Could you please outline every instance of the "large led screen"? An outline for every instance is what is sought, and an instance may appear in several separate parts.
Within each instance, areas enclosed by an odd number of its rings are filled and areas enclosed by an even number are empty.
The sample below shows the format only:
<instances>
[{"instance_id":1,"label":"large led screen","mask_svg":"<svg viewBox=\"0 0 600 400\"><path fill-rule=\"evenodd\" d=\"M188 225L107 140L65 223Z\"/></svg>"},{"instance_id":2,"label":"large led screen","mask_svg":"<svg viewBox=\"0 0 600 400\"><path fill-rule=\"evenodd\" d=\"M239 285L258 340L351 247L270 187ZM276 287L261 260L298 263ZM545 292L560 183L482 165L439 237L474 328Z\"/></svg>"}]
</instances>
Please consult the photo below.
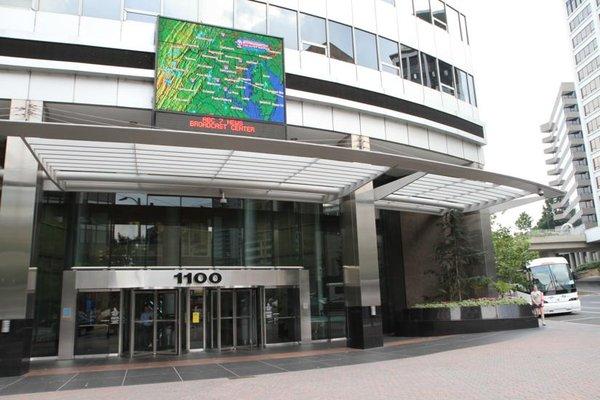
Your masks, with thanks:
<instances>
[{"instance_id":1,"label":"large led screen","mask_svg":"<svg viewBox=\"0 0 600 400\"><path fill-rule=\"evenodd\" d=\"M173 112L283 124L285 120L285 80L283 46L283 40L275 37L160 17L158 23L158 38L156 58L155 109L159 111Z\"/></svg>"}]
</instances>

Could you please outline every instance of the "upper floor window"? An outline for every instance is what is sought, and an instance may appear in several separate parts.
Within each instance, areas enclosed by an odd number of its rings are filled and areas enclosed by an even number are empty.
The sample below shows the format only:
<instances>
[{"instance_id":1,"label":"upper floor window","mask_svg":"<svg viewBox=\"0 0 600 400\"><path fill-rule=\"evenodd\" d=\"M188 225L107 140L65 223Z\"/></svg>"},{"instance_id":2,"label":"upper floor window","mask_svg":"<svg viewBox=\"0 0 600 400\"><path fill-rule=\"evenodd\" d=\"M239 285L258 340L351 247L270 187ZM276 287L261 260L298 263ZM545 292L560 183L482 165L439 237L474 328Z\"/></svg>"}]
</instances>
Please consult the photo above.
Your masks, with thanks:
<instances>
[{"instance_id":1,"label":"upper floor window","mask_svg":"<svg viewBox=\"0 0 600 400\"><path fill-rule=\"evenodd\" d=\"M339 60L354 63L354 55L352 35L352 29L350 26L331 21L329 21L329 53L330 57Z\"/></svg>"},{"instance_id":2,"label":"upper floor window","mask_svg":"<svg viewBox=\"0 0 600 400\"><path fill-rule=\"evenodd\" d=\"M431 0L431 8L433 20L433 23L437 26L447 31L447 20L445 3L439 0Z\"/></svg>"},{"instance_id":3,"label":"upper floor window","mask_svg":"<svg viewBox=\"0 0 600 400\"><path fill-rule=\"evenodd\" d=\"M327 55L327 37L325 19L306 14L300 14L300 30L302 46L302 50L313 52L320 54Z\"/></svg>"},{"instance_id":4,"label":"upper floor window","mask_svg":"<svg viewBox=\"0 0 600 400\"><path fill-rule=\"evenodd\" d=\"M468 75L467 73L455 67L456 86L457 92L457 96L461 101L469 102L469 94Z\"/></svg>"},{"instance_id":5,"label":"upper floor window","mask_svg":"<svg viewBox=\"0 0 600 400\"><path fill-rule=\"evenodd\" d=\"M122 16L121 13L121 0L83 0L82 5L82 15L92 17L109 19L120 20Z\"/></svg>"},{"instance_id":6,"label":"upper floor window","mask_svg":"<svg viewBox=\"0 0 600 400\"><path fill-rule=\"evenodd\" d=\"M379 53L381 65L381 70L387 72L397 75L400 75L400 57L398 43L394 41L381 37L379 37Z\"/></svg>"},{"instance_id":7,"label":"upper floor window","mask_svg":"<svg viewBox=\"0 0 600 400\"><path fill-rule=\"evenodd\" d=\"M180 0L163 0L163 15L174 18L178 18L188 20L195 20L198 13L198 1ZM115 0L109 0L110 2Z\"/></svg>"},{"instance_id":8,"label":"upper floor window","mask_svg":"<svg viewBox=\"0 0 600 400\"><path fill-rule=\"evenodd\" d=\"M60 1L52 0L39 0L39 10L42 11L67 14L79 14L79 0L64 0ZM31 2L29 4L31 7Z\"/></svg>"},{"instance_id":9,"label":"upper floor window","mask_svg":"<svg viewBox=\"0 0 600 400\"><path fill-rule=\"evenodd\" d=\"M412 48L408 46L402 44L401 47L402 67L403 73L403 78L407 80L421 84L422 83L421 76L421 70L420 65L419 54L418 50Z\"/></svg>"},{"instance_id":10,"label":"upper floor window","mask_svg":"<svg viewBox=\"0 0 600 400\"><path fill-rule=\"evenodd\" d=\"M432 21L431 10L429 0L413 0L413 5L414 15L422 19L427 22L431 23Z\"/></svg>"},{"instance_id":11,"label":"upper floor window","mask_svg":"<svg viewBox=\"0 0 600 400\"><path fill-rule=\"evenodd\" d=\"M439 72L441 84L442 91L451 95L455 95L455 87L453 66L441 60L438 60L439 66Z\"/></svg>"},{"instance_id":12,"label":"upper floor window","mask_svg":"<svg viewBox=\"0 0 600 400\"><path fill-rule=\"evenodd\" d=\"M268 14L269 22L269 34L272 35L282 37L284 40L284 46L289 49L298 50L298 29L297 12L292 10L282 8L274 6L269 6Z\"/></svg>"},{"instance_id":13,"label":"upper floor window","mask_svg":"<svg viewBox=\"0 0 600 400\"><path fill-rule=\"evenodd\" d=\"M0 0L0 5L4 5L8 6L26 8L31 8L32 4L32 0Z\"/></svg>"},{"instance_id":14,"label":"upper floor window","mask_svg":"<svg viewBox=\"0 0 600 400\"><path fill-rule=\"evenodd\" d=\"M569 22L570 30L572 32L584 22L591 14L591 8L589 4L583 9Z\"/></svg>"},{"instance_id":15,"label":"upper floor window","mask_svg":"<svg viewBox=\"0 0 600 400\"><path fill-rule=\"evenodd\" d=\"M569 15L579 7L585 0L567 0L565 6L566 4L567 14Z\"/></svg>"},{"instance_id":16,"label":"upper floor window","mask_svg":"<svg viewBox=\"0 0 600 400\"><path fill-rule=\"evenodd\" d=\"M394 6L395 6L395 0L381 0Z\"/></svg>"},{"instance_id":17,"label":"upper floor window","mask_svg":"<svg viewBox=\"0 0 600 400\"><path fill-rule=\"evenodd\" d=\"M425 53L421 53L421 59L423 79L423 84L428 87L437 90L439 89L439 83L437 67L437 62L436 58Z\"/></svg>"},{"instance_id":18,"label":"upper floor window","mask_svg":"<svg viewBox=\"0 0 600 400\"><path fill-rule=\"evenodd\" d=\"M126 19L135 21L146 22L152 22L156 20L156 16L160 13L161 4L161 0L124 0L124 6L126 14Z\"/></svg>"},{"instance_id":19,"label":"upper floor window","mask_svg":"<svg viewBox=\"0 0 600 400\"><path fill-rule=\"evenodd\" d=\"M368 32L359 29L355 29L356 53L356 60L358 65L375 69L378 69L378 62L377 51L376 36Z\"/></svg>"},{"instance_id":20,"label":"upper floor window","mask_svg":"<svg viewBox=\"0 0 600 400\"><path fill-rule=\"evenodd\" d=\"M234 7L234 28L237 29L249 31L262 34L266 34L266 4L248 0L236 0Z\"/></svg>"}]
</instances>

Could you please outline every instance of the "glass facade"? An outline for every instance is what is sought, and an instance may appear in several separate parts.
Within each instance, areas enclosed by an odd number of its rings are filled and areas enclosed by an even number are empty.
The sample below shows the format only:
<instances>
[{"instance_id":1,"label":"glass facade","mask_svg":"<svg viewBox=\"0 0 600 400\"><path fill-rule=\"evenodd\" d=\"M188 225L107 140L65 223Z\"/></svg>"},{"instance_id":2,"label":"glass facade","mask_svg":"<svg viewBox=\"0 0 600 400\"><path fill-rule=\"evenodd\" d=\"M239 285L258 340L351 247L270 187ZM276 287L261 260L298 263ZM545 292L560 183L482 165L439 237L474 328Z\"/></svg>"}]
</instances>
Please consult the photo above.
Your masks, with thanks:
<instances>
[{"instance_id":1,"label":"glass facade","mask_svg":"<svg viewBox=\"0 0 600 400\"><path fill-rule=\"evenodd\" d=\"M406 79L452 95L457 90L449 85L437 84L425 72L421 78L419 58L426 59L430 56L390 39L332 20L253 0L222 0L217 2L208 0L70 0L60 1L39 0L39 10L117 20L121 19L151 23L155 23L158 15L205 23L282 37L286 48L316 53L334 59L401 76ZM439 0L413 0L413 11L415 16L449 32L456 39L468 42L467 22L465 15ZM578 55L579 63L589 54L591 47L587 46ZM474 96L456 97L475 106ZM454 79L452 71L445 75L440 71L440 78ZM62 111L58 118L71 119L72 115L63 116ZM400 46L402 61L395 49ZM10 5L16 0L3 0ZM454 66L439 60L451 69Z\"/></svg>"},{"instance_id":2,"label":"glass facade","mask_svg":"<svg viewBox=\"0 0 600 400\"><path fill-rule=\"evenodd\" d=\"M103 354L114 354L119 352L118 343L119 327L121 315L120 304L120 292L80 292L77 296L75 347L75 355Z\"/></svg>"}]
</instances>

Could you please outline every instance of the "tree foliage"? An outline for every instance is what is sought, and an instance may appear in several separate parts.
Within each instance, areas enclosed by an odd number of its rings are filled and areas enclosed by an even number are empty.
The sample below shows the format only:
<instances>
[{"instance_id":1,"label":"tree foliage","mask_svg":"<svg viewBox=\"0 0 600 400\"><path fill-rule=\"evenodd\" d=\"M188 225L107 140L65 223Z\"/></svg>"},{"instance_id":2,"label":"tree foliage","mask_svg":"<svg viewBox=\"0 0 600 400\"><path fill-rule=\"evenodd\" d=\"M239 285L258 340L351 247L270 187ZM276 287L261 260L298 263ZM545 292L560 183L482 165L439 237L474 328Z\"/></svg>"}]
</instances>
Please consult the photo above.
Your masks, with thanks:
<instances>
[{"instance_id":1,"label":"tree foliage","mask_svg":"<svg viewBox=\"0 0 600 400\"><path fill-rule=\"evenodd\" d=\"M509 228L493 222L492 238L495 254L497 280L510 285L496 285L497 289L502 292L502 288L518 285L527 286L527 281L525 265L533 259L538 257L538 253L529 249L530 245L529 237L523 232L512 233Z\"/></svg>"},{"instance_id":2,"label":"tree foliage","mask_svg":"<svg viewBox=\"0 0 600 400\"><path fill-rule=\"evenodd\" d=\"M464 226L462 213L456 210L450 210L443 214L438 224L442 232L442 236L440 241L435 248L435 256L440 268L438 275L440 287L444 300L451 301L462 300L467 294L472 286L473 279L477 277L471 277L469 273L472 267L479 259L480 253L474 250L470 242Z\"/></svg>"},{"instance_id":3,"label":"tree foliage","mask_svg":"<svg viewBox=\"0 0 600 400\"><path fill-rule=\"evenodd\" d=\"M533 221L532 220L531 216L527 213L526 212L522 212L518 217L516 221L515 220L515 225L520 232L528 232L531 230Z\"/></svg>"},{"instance_id":4,"label":"tree foliage","mask_svg":"<svg viewBox=\"0 0 600 400\"><path fill-rule=\"evenodd\" d=\"M546 198L542 213L542 214L535 227L537 229L554 229L556 225L554 218L555 217L554 212L552 208L552 204L550 200Z\"/></svg>"}]
</instances>

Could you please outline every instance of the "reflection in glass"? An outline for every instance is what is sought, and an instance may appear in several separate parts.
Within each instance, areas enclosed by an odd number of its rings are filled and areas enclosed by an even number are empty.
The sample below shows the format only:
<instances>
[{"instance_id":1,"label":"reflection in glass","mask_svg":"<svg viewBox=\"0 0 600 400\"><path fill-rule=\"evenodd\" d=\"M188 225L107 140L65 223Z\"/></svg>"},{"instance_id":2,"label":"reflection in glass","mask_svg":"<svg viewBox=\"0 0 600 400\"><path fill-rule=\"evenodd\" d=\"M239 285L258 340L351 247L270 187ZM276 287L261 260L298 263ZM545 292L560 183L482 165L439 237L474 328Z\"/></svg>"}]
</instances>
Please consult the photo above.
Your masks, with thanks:
<instances>
[{"instance_id":1,"label":"reflection in glass","mask_svg":"<svg viewBox=\"0 0 600 400\"><path fill-rule=\"evenodd\" d=\"M233 318L225 319L221 318L221 348L226 348L233 347Z\"/></svg>"},{"instance_id":2,"label":"reflection in glass","mask_svg":"<svg viewBox=\"0 0 600 400\"><path fill-rule=\"evenodd\" d=\"M83 0L82 5L82 15L92 17L109 19L120 20L121 18L121 0Z\"/></svg>"},{"instance_id":3,"label":"reflection in glass","mask_svg":"<svg viewBox=\"0 0 600 400\"><path fill-rule=\"evenodd\" d=\"M157 321L156 342L156 351L169 351L176 352L176 321Z\"/></svg>"},{"instance_id":4,"label":"reflection in glass","mask_svg":"<svg viewBox=\"0 0 600 400\"><path fill-rule=\"evenodd\" d=\"M157 308L156 317L159 320L163 320L176 319L176 292L158 292L156 310Z\"/></svg>"},{"instance_id":5,"label":"reflection in glass","mask_svg":"<svg viewBox=\"0 0 600 400\"><path fill-rule=\"evenodd\" d=\"M397 75L400 75L400 60L398 44L397 42L379 36L379 53L381 64L381 70L387 72Z\"/></svg>"},{"instance_id":6,"label":"reflection in glass","mask_svg":"<svg viewBox=\"0 0 600 400\"><path fill-rule=\"evenodd\" d=\"M124 0L124 7L127 11L127 19L129 20L143 22L154 22L156 19L156 15L160 14L160 0Z\"/></svg>"},{"instance_id":7,"label":"reflection in glass","mask_svg":"<svg viewBox=\"0 0 600 400\"><path fill-rule=\"evenodd\" d=\"M325 19L306 14L300 14L300 27L302 46L302 50L313 52L326 55L327 35L326 30Z\"/></svg>"},{"instance_id":8,"label":"reflection in glass","mask_svg":"<svg viewBox=\"0 0 600 400\"><path fill-rule=\"evenodd\" d=\"M244 215L244 250L245 264L248 266L266 266L273 265L273 236L271 202L255 200L248 200L245 202Z\"/></svg>"},{"instance_id":9,"label":"reflection in glass","mask_svg":"<svg viewBox=\"0 0 600 400\"><path fill-rule=\"evenodd\" d=\"M448 20L448 29L451 35L459 39L461 38L459 12L450 6L446 5L447 16Z\"/></svg>"},{"instance_id":10,"label":"reflection in glass","mask_svg":"<svg viewBox=\"0 0 600 400\"><path fill-rule=\"evenodd\" d=\"M404 79L421 84L421 71L419 59L419 51L408 46L402 44L401 47L402 64L403 76Z\"/></svg>"},{"instance_id":11,"label":"reflection in glass","mask_svg":"<svg viewBox=\"0 0 600 400\"><path fill-rule=\"evenodd\" d=\"M430 23L432 22L431 15L429 0L413 0L414 14L415 15L419 18Z\"/></svg>"},{"instance_id":12,"label":"reflection in glass","mask_svg":"<svg viewBox=\"0 0 600 400\"><path fill-rule=\"evenodd\" d=\"M76 332L75 343L75 355L104 354L116 353L118 350L118 340L120 317L120 292L80 292L77 296Z\"/></svg>"},{"instance_id":13,"label":"reflection in glass","mask_svg":"<svg viewBox=\"0 0 600 400\"><path fill-rule=\"evenodd\" d=\"M235 29L239 29L264 34L266 33L266 5L264 4L248 0L236 0L234 7L235 12L234 19L234 25Z\"/></svg>"},{"instance_id":14,"label":"reflection in glass","mask_svg":"<svg viewBox=\"0 0 600 400\"><path fill-rule=\"evenodd\" d=\"M439 84L437 68L437 59L425 53L421 53L421 59L423 79L423 84L428 87L437 90L439 89Z\"/></svg>"},{"instance_id":15,"label":"reflection in glass","mask_svg":"<svg viewBox=\"0 0 600 400\"><path fill-rule=\"evenodd\" d=\"M233 290L221 290L221 318L233 318Z\"/></svg>"},{"instance_id":16,"label":"reflection in glass","mask_svg":"<svg viewBox=\"0 0 600 400\"><path fill-rule=\"evenodd\" d=\"M454 95L455 91L454 76L453 67L449 64L441 60L438 60L439 64L439 68L440 78L442 86L442 91L451 95Z\"/></svg>"},{"instance_id":17,"label":"reflection in glass","mask_svg":"<svg viewBox=\"0 0 600 400\"><path fill-rule=\"evenodd\" d=\"M197 18L198 10L197 12L198 5L198 1L182 0L163 0L163 15L169 17L195 21Z\"/></svg>"},{"instance_id":18,"label":"reflection in glass","mask_svg":"<svg viewBox=\"0 0 600 400\"><path fill-rule=\"evenodd\" d=\"M264 311L265 315L267 343L281 343L299 341L298 327L299 315L298 288L277 288L275 289L265 289L265 300Z\"/></svg>"},{"instance_id":19,"label":"reflection in glass","mask_svg":"<svg viewBox=\"0 0 600 400\"><path fill-rule=\"evenodd\" d=\"M0 0L0 5L5 5L14 7L31 8L32 3L31 0Z\"/></svg>"},{"instance_id":20,"label":"reflection in glass","mask_svg":"<svg viewBox=\"0 0 600 400\"><path fill-rule=\"evenodd\" d=\"M190 309L189 313L190 341L190 348L193 349L203 348L204 345L203 340L204 326L203 328L204 312L203 310L204 294L202 290L197 290L190 293Z\"/></svg>"},{"instance_id":21,"label":"reflection in glass","mask_svg":"<svg viewBox=\"0 0 600 400\"><path fill-rule=\"evenodd\" d=\"M447 21L445 4L439 0L431 0L431 4L433 20L435 25L443 29L447 29Z\"/></svg>"},{"instance_id":22,"label":"reflection in glass","mask_svg":"<svg viewBox=\"0 0 600 400\"><path fill-rule=\"evenodd\" d=\"M455 67L456 86L457 90L457 97L461 100L467 102L469 101L469 95L468 80L467 73Z\"/></svg>"},{"instance_id":23,"label":"reflection in glass","mask_svg":"<svg viewBox=\"0 0 600 400\"><path fill-rule=\"evenodd\" d=\"M274 210L274 224L275 254L274 265L285 266L298 266L302 265L301 251L300 248L301 243L298 211L296 207L293 203L283 202L274 202L273 206Z\"/></svg>"},{"instance_id":24,"label":"reflection in glass","mask_svg":"<svg viewBox=\"0 0 600 400\"><path fill-rule=\"evenodd\" d=\"M332 21L329 21L329 56L332 58L343 61L353 63L354 61L354 55L352 35L352 27Z\"/></svg>"},{"instance_id":25,"label":"reflection in glass","mask_svg":"<svg viewBox=\"0 0 600 400\"><path fill-rule=\"evenodd\" d=\"M270 5L269 8L269 34L275 36L284 38L284 46L287 48L297 50L298 48L298 38L297 31L298 33L297 13L294 11Z\"/></svg>"},{"instance_id":26,"label":"reflection in glass","mask_svg":"<svg viewBox=\"0 0 600 400\"><path fill-rule=\"evenodd\" d=\"M139 352L153 352L153 346L154 306L154 292L135 293L134 316L134 351Z\"/></svg>"},{"instance_id":27,"label":"reflection in glass","mask_svg":"<svg viewBox=\"0 0 600 400\"><path fill-rule=\"evenodd\" d=\"M233 27L233 0L200 0L200 21L210 24L226 27Z\"/></svg>"},{"instance_id":28,"label":"reflection in glass","mask_svg":"<svg viewBox=\"0 0 600 400\"><path fill-rule=\"evenodd\" d=\"M475 88L474 79L472 75L468 74L469 94L469 100L470 104L476 107L477 106L477 102Z\"/></svg>"},{"instance_id":29,"label":"reflection in glass","mask_svg":"<svg viewBox=\"0 0 600 400\"><path fill-rule=\"evenodd\" d=\"M50 12L68 14L72 14L76 15L79 14L79 0L39 0L38 6L40 11L46 11Z\"/></svg>"},{"instance_id":30,"label":"reflection in glass","mask_svg":"<svg viewBox=\"0 0 600 400\"><path fill-rule=\"evenodd\" d=\"M369 68L378 69L378 63L377 52L376 39L375 35L365 31L359 29L355 29L356 53L356 59L358 64Z\"/></svg>"}]
</instances>

